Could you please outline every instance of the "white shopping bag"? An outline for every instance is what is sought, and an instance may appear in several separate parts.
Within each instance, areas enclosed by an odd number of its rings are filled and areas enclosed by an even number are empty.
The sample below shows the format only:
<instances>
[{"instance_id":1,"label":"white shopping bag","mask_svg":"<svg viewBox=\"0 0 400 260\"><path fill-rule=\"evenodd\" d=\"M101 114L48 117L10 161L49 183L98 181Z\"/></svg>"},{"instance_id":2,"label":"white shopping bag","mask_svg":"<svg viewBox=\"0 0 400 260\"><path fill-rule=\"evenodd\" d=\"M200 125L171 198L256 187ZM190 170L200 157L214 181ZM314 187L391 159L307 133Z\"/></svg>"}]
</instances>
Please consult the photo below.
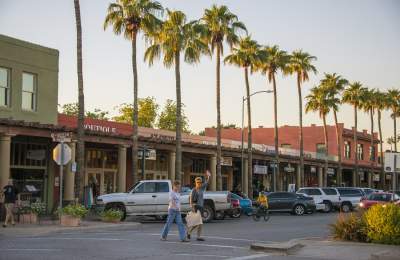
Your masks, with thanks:
<instances>
[{"instance_id":1,"label":"white shopping bag","mask_svg":"<svg viewBox=\"0 0 400 260\"><path fill-rule=\"evenodd\" d=\"M202 219L201 212L199 211L195 212L191 211L187 214L186 218L186 222L188 227L196 226L202 224L203 224Z\"/></svg>"}]
</instances>

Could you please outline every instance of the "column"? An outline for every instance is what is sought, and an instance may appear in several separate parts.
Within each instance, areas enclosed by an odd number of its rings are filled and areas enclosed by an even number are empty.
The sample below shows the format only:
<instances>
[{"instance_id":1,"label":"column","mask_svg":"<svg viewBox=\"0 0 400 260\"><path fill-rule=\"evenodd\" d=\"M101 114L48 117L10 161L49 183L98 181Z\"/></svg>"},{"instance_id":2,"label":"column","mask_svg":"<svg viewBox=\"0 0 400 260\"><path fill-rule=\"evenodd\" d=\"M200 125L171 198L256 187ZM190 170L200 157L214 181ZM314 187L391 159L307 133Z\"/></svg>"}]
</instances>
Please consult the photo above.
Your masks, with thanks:
<instances>
[{"instance_id":1,"label":"column","mask_svg":"<svg viewBox=\"0 0 400 260\"><path fill-rule=\"evenodd\" d=\"M367 173L368 177L368 187L372 188L370 187L372 187L373 173L372 171L368 171L368 175Z\"/></svg>"},{"instance_id":2,"label":"column","mask_svg":"<svg viewBox=\"0 0 400 260\"><path fill-rule=\"evenodd\" d=\"M172 181L176 180L175 179L175 164L176 156L175 152L171 151L170 151L168 155L169 162L168 165L168 178ZM183 179L182 182L184 181ZM182 184L184 184L183 182Z\"/></svg>"},{"instance_id":3,"label":"column","mask_svg":"<svg viewBox=\"0 0 400 260\"><path fill-rule=\"evenodd\" d=\"M9 135L0 135L0 190L2 191L3 187L6 186L10 177L10 160L11 140L11 136Z\"/></svg>"},{"instance_id":4,"label":"column","mask_svg":"<svg viewBox=\"0 0 400 260\"><path fill-rule=\"evenodd\" d=\"M318 185L319 187L323 187L323 167L318 167Z\"/></svg>"},{"instance_id":5,"label":"column","mask_svg":"<svg viewBox=\"0 0 400 260\"><path fill-rule=\"evenodd\" d=\"M329 186L327 185L328 181L328 172L325 172L325 174L323 174L323 186L325 187Z\"/></svg>"},{"instance_id":6,"label":"column","mask_svg":"<svg viewBox=\"0 0 400 260\"><path fill-rule=\"evenodd\" d=\"M212 156L210 160L211 174L211 185L210 190L212 191L216 191L216 182L217 178L216 173L216 156Z\"/></svg>"},{"instance_id":7,"label":"column","mask_svg":"<svg viewBox=\"0 0 400 260\"><path fill-rule=\"evenodd\" d=\"M244 160L244 175L242 176L243 178L242 188L242 192L247 195L249 195L248 192L248 173L249 175L248 170L248 160L246 157Z\"/></svg>"},{"instance_id":8,"label":"column","mask_svg":"<svg viewBox=\"0 0 400 260\"><path fill-rule=\"evenodd\" d=\"M117 191L120 192L126 192L126 166L127 150L126 146L122 145L121 144L118 148L118 180Z\"/></svg>"},{"instance_id":9,"label":"column","mask_svg":"<svg viewBox=\"0 0 400 260\"><path fill-rule=\"evenodd\" d=\"M73 142L69 144L65 144L65 145L69 145L71 149L71 161L67 164L65 168L64 181L65 185L64 190L64 197L63 201L70 202L74 201L74 189L75 183L74 185L75 179L75 172L72 172L72 166L75 162L76 148L76 144L77 143Z\"/></svg>"},{"instance_id":10,"label":"column","mask_svg":"<svg viewBox=\"0 0 400 260\"><path fill-rule=\"evenodd\" d=\"M353 169L352 174L352 187L357 187L357 179L358 175L357 177L358 174L355 169Z\"/></svg>"},{"instance_id":11,"label":"column","mask_svg":"<svg viewBox=\"0 0 400 260\"><path fill-rule=\"evenodd\" d=\"M302 187L301 169L301 166L299 165L297 165L296 178L296 190L297 190Z\"/></svg>"}]
</instances>

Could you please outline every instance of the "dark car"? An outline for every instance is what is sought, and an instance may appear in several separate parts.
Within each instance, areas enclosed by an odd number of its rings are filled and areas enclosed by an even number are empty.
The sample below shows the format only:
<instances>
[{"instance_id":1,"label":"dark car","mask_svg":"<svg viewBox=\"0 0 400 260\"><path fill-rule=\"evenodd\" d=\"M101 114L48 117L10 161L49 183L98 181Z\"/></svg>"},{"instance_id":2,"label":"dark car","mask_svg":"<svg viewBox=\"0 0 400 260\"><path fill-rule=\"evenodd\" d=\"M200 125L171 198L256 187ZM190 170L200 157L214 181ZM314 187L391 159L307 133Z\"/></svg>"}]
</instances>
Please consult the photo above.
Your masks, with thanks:
<instances>
[{"instance_id":1,"label":"dark car","mask_svg":"<svg viewBox=\"0 0 400 260\"><path fill-rule=\"evenodd\" d=\"M289 192L272 192L267 195L268 199L269 209L272 212L289 212L293 214L300 215L307 213L312 213L316 210L316 206L314 201L312 197L308 197L303 195Z\"/></svg>"}]
</instances>

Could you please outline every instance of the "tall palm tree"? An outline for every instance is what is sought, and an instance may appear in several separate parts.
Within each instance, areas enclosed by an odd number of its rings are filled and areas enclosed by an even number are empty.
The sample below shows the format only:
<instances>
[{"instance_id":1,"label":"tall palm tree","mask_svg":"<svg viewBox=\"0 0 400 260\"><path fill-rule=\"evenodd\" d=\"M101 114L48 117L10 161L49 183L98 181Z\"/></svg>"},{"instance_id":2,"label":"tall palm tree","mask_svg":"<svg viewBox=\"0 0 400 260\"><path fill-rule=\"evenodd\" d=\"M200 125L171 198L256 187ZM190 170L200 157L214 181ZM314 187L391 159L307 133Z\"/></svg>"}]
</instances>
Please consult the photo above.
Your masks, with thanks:
<instances>
[{"instance_id":1,"label":"tall palm tree","mask_svg":"<svg viewBox=\"0 0 400 260\"><path fill-rule=\"evenodd\" d=\"M81 178L85 173L85 160L84 127L84 116L85 112L84 105L84 91L83 80L82 57L82 31L81 24L80 5L79 0L74 0L75 18L76 22L77 44L77 64L78 86L78 114L77 137L77 171L75 175L75 198L82 199L81 188Z\"/></svg>"},{"instance_id":2,"label":"tall palm tree","mask_svg":"<svg viewBox=\"0 0 400 260\"><path fill-rule=\"evenodd\" d=\"M319 113L319 117L323 120L324 132L325 154L325 173L329 172L328 171L328 153L329 149L328 142L328 134L327 130L326 117L329 112L331 108L334 104L328 104L335 101L331 97L330 99L329 89L321 85L320 86L312 88L309 95L306 97L307 101L305 108L306 113L310 112L310 111Z\"/></svg>"},{"instance_id":3,"label":"tall palm tree","mask_svg":"<svg viewBox=\"0 0 400 260\"><path fill-rule=\"evenodd\" d=\"M133 143L132 148L132 161L133 183L137 183L138 173L137 175L138 149L138 83L137 58L137 37L140 32L142 32L147 36L156 30L160 26L161 22L158 18L163 13L163 8L159 2L150 0L116 0L116 2L109 5L104 23L104 29L111 25L115 34L119 35L124 34L125 38L131 41L132 55L132 70L134 82L133 83L133 132L132 139Z\"/></svg>"},{"instance_id":4,"label":"tall palm tree","mask_svg":"<svg viewBox=\"0 0 400 260\"><path fill-rule=\"evenodd\" d=\"M211 50L216 56L216 94L217 116L217 189L222 190L221 160L221 123L220 100L220 60L224 50L223 45L224 42L228 43L231 48L238 42L238 31L241 30L246 31L246 28L244 24L238 20L238 18L235 14L231 13L227 6L224 5L220 6L214 5L209 9L205 9L205 13L201 19L206 28L206 39L211 48Z\"/></svg>"},{"instance_id":5,"label":"tall palm tree","mask_svg":"<svg viewBox=\"0 0 400 260\"><path fill-rule=\"evenodd\" d=\"M292 52L289 63L286 69L286 74L295 74L297 79L297 86L299 105L299 123L300 129L299 133L300 153L300 175L302 180L301 183L302 185L304 181L304 156L303 133L303 104L301 87L302 83L303 83L309 80L309 73L312 72L315 74L317 73L316 67L312 63L318 59L314 56L312 56L308 53L301 50L297 50Z\"/></svg>"},{"instance_id":6,"label":"tall palm tree","mask_svg":"<svg viewBox=\"0 0 400 260\"><path fill-rule=\"evenodd\" d=\"M256 64L258 64L265 54L260 48L260 45L256 41L251 39L250 36L248 36L240 39L238 45L232 49L232 53L225 58L223 62L234 65L238 67L243 68L244 72L247 101L248 135L248 195L251 199L253 197L252 184L252 136L251 113L250 86L249 81L249 69L254 72Z\"/></svg>"},{"instance_id":7,"label":"tall palm tree","mask_svg":"<svg viewBox=\"0 0 400 260\"><path fill-rule=\"evenodd\" d=\"M376 154L374 143L374 124L375 104L375 98L376 90L374 89L367 89L365 92L364 99L362 100L361 107L366 114L367 112L370 116L371 137L370 144L370 151L371 155L370 158L371 162L370 177L372 177L375 157L375 152Z\"/></svg>"},{"instance_id":8,"label":"tall palm tree","mask_svg":"<svg viewBox=\"0 0 400 260\"><path fill-rule=\"evenodd\" d=\"M330 102L331 107L330 107L333 112L334 116L335 125L336 133L337 151L338 157L338 169L336 178L338 186L342 181L342 133L340 132L338 120L337 115L338 110L339 112L339 106L341 103L339 97L344 89L348 84L348 81L341 76L335 73L331 74L325 73L325 77L321 80L321 84L329 90L330 99L333 99L333 102Z\"/></svg>"},{"instance_id":9,"label":"tall palm tree","mask_svg":"<svg viewBox=\"0 0 400 260\"><path fill-rule=\"evenodd\" d=\"M382 111L386 109L387 107L387 95L381 91L377 90L375 94L375 97L374 102L375 100L374 106L377 112L378 116L378 124L379 136L380 154L381 162L380 160L381 168L380 176L381 188L383 189L385 185L385 176L383 158L383 140L382 129L381 125Z\"/></svg>"},{"instance_id":10,"label":"tall palm tree","mask_svg":"<svg viewBox=\"0 0 400 260\"><path fill-rule=\"evenodd\" d=\"M196 21L187 22L186 15L180 11L172 11L167 9L167 16L160 29L152 34L151 44L145 52L145 59L151 67L155 60L160 58L163 54L163 62L165 67L169 68L175 65L176 93L177 105L176 114L176 150L175 173L175 179L181 180L182 160L181 137L182 127L182 115L181 111L182 107L181 94L180 63L180 58L182 52L185 60L184 61L191 64L198 63L202 54L210 54L210 53L207 43L202 40L205 34L205 27Z\"/></svg>"},{"instance_id":11,"label":"tall palm tree","mask_svg":"<svg viewBox=\"0 0 400 260\"><path fill-rule=\"evenodd\" d=\"M279 154L279 147L278 126L277 97L276 76L279 71L284 71L289 61L290 56L286 53L288 52L279 49L279 46L276 45L272 46L267 46L262 49L266 52L266 56L257 66L257 70L260 70L263 74L267 76L267 79L270 84L272 82L273 87L274 101L274 133L275 155L275 166L277 170L277 174L279 175L279 161L280 163ZM276 176L274 176L274 182L276 182ZM282 187L279 188L282 189Z\"/></svg>"},{"instance_id":12,"label":"tall palm tree","mask_svg":"<svg viewBox=\"0 0 400 260\"><path fill-rule=\"evenodd\" d=\"M362 84L359 82L355 82L351 84L350 83L349 87L344 90L343 95L342 101L354 107L354 128L353 132L354 146L355 166L353 174L353 185L356 186L358 185L358 176L359 172L358 167L358 155L357 132L357 112L360 107L361 107L362 101L365 97L366 88L362 87Z\"/></svg>"},{"instance_id":13,"label":"tall palm tree","mask_svg":"<svg viewBox=\"0 0 400 260\"><path fill-rule=\"evenodd\" d=\"M397 133L396 122L396 118L400 116L400 90L396 89L391 89L390 91L389 89L387 93L388 97L388 108L390 108L392 113L391 116L393 120L393 124L394 136L393 134L394 140L394 151L397 152Z\"/></svg>"}]
</instances>

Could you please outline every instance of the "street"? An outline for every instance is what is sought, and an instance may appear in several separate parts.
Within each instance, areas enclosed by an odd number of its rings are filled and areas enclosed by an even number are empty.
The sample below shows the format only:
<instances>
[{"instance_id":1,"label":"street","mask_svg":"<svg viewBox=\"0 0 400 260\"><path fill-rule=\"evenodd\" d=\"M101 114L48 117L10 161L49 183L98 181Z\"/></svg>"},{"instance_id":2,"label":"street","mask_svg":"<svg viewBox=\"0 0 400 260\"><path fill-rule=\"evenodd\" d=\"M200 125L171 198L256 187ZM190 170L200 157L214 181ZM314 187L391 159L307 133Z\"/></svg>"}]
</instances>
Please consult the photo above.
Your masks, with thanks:
<instances>
[{"instance_id":1,"label":"street","mask_svg":"<svg viewBox=\"0 0 400 260\"><path fill-rule=\"evenodd\" d=\"M287 214L273 214L268 222L255 222L249 217L243 216L239 219L226 218L222 221L216 221L204 225L204 234L205 242L196 242L194 233L191 243L181 243L178 238L176 224L172 229L167 241L160 241L160 234L163 223L151 221L142 221L143 224L129 230L123 230L119 228L85 231L65 231L39 236L10 236L0 235L0 259L12 260L17 259L156 259L229 259L233 258L242 259L307 259L290 256L273 256L250 250L249 245L254 242L278 242L298 238L326 238L329 234L328 225L333 222L337 214L333 213L328 214L316 213L312 215L294 216Z\"/></svg>"}]
</instances>

